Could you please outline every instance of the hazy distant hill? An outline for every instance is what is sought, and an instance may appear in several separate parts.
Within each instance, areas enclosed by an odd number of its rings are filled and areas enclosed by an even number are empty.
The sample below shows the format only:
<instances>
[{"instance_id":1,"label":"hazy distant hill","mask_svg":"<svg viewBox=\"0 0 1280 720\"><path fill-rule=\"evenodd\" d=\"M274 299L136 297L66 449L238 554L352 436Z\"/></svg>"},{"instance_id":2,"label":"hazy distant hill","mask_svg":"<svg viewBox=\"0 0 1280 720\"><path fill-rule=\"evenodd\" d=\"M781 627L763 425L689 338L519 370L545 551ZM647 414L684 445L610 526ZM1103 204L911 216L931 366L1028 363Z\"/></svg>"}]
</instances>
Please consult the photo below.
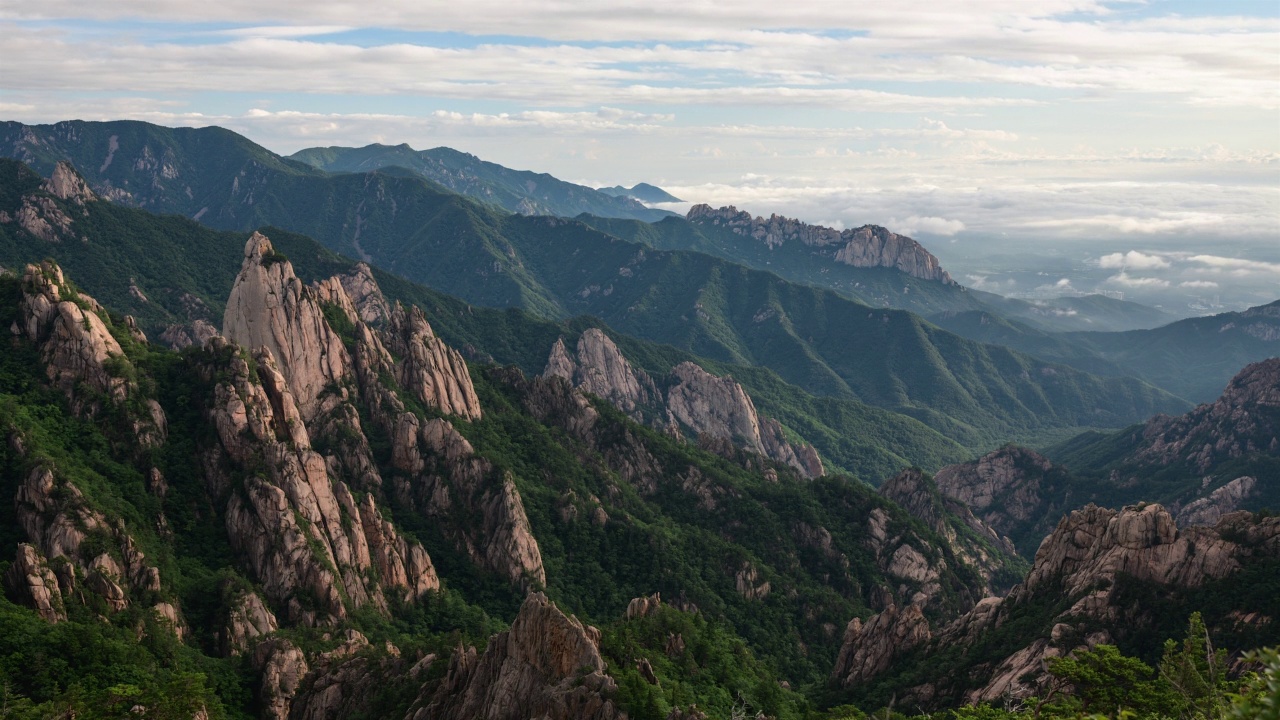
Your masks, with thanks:
<instances>
[{"instance_id":1,"label":"hazy distant hill","mask_svg":"<svg viewBox=\"0 0 1280 720\"><path fill-rule=\"evenodd\" d=\"M374 144L362 148L334 147L304 149L289 157L327 171L340 172L364 172L394 167L405 168L454 191L498 206L510 212L528 215L551 215L571 217L582 213L645 220L656 220L672 215L666 211L651 209L629 196L604 192L560 180L548 174L515 170L445 147L416 151L406 144L394 146Z\"/></svg>"},{"instance_id":2,"label":"hazy distant hill","mask_svg":"<svg viewBox=\"0 0 1280 720\"><path fill-rule=\"evenodd\" d=\"M659 187L646 183L639 183L628 189L620 185L606 188L597 188L601 192L616 197L629 197L645 203L675 203L683 201Z\"/></svg>"}]
</instances>

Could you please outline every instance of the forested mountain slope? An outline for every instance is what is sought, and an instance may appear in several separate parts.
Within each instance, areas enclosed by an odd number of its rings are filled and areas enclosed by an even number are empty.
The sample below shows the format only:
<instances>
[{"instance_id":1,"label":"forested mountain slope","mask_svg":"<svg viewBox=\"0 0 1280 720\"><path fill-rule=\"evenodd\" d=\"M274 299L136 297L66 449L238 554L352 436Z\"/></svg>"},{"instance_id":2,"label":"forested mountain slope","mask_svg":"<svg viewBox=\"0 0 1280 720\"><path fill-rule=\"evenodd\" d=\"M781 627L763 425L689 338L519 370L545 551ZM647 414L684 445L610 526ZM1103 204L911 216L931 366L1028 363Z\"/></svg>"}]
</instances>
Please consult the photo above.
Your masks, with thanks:
<instances>
[{"instance_id":1,"label":"forested mountain slope","mask_svg":"<svg viewBox=\"0 0 1280 720\"><path fill-rule=\"evenodd\" d=\"M976 448L1069 426L1117 426L1163 411L1181 410L1181 402L1151 387L1126 379L1101 379L991 346L983 346L941 331L907 312L871 309L832 292L786 282L776 276L697 253L656 251L603 234L572 220L503 214L416 178L375 174L325 177L289 172L246 159L245 175L231 178L230 191L200 219L216 226L250 228L268 222L311 234L332 248L478 304L523 307L549 318L589 313L623 332L670 344L714 360L768 367L790 382L819 395L851 398L913 416L963 445ZM67 123L47 131L73 145L78 133L107 132L102 126ZM181 173L160 194L173 201ZM161 176L149 189L166 187Z\"/></svg>"},{"instance_id":2,"label":"forested mountain slope","mask_svg":"<svg viewBox=\"0 0 1280 720\"><path fill-rule=\"evenodd\" d=\"M418 151L406 145L392 146L375 144L360 148L342 147L306 148L288 157L326 171L361 173L395 167L405 168L458 193L498 206L509 212L527 215L550 215L571 217L584 213L605 217L618 217L652 221L672 216L670 212L650 208L625 194L608 193L560 180L548 174L514 170L447 147Z\"/></svg>"}]
</instances>

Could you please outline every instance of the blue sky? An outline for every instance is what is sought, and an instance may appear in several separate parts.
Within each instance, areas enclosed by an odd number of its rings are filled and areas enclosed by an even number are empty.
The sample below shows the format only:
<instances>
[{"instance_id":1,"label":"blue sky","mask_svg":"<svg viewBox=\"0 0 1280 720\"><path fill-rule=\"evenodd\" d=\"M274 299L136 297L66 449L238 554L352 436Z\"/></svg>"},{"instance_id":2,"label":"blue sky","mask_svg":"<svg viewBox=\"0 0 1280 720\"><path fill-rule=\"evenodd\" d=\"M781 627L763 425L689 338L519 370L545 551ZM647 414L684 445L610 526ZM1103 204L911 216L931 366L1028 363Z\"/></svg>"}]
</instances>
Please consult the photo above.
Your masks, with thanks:
<instances>
[{"instance_id":1,"label":"blue sky","mask_svg":"<svg viewBox=\"0 0 1280 720\"><path fill-rule=\"evenodd\" d=\"M1114 238L1115 251L1208 252L1214 242L1255 249L1275 266L1280 237L1280 1L905 0L889 3L674 0L610 1L331 2L145 0L0 2L0 117L27 122L134 118L169 125L223 125L284 154L309 146L407 142L415 147L451 146L512 167L539 170L585 184L657 183L686 198L846 227L871 222L937 242L1013 237L1035 247Z\"/></svg>"}]
</instances>

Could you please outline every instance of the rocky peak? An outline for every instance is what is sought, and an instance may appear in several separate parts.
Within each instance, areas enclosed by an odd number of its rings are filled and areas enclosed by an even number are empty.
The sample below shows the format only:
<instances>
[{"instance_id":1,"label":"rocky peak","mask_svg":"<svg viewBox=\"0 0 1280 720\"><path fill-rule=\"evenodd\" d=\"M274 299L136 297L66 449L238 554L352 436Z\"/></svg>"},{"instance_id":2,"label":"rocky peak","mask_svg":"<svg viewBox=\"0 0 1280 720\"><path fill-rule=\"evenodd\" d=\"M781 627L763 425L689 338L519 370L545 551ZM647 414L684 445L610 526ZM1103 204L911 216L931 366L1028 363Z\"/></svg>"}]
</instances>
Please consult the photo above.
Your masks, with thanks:
<instances>
[{"instance_id":1,"label":"rocky peak","mask_svg":"<svg viewBox=\"0 0 1280 720\"><path fill-rule=\"evenodd\" d=\"M405 720L515 720L535 717L547 720L619 720L625 716L610 699L617 686L606 673L606 665L598 650L598 634L571 615L565 615L539 591L527 597L510 629L491 638L483 655L477 655L475 648L457 650L446 676L431 696L420 698Z\"/></svg>"},{"instance_id":2,"label":"rocky peak","mask_svg":"<svg viewBox=\"0 0 1280 720\"><path fill-rule=\"evenodd\" d=\"M351 273L338 276L340 283L358 312L360 320L367 324L375 324L383 322L390 317L391 309L377 282L369 265L363 262L356 264Z\"/></svg>"},{"instance_id":3,"label":"rocky peak","mask_svg":"<svg viewBox=\"0 0 1280 720\"><path fill-rule=\"evenodd\" d=\"M1044 457L1029 449L1010 445L988 453L974 461L944 467L933 476L941 494L967 506L977 518L1001 535L1013 537L1029 556L1034 545L1027 547L1025 542L1036 542L1043 534L1042 519L1054 512L1054 496L1064 472Z\"/></svg>"},{"instance_id":4,"label":"rocky peak","mask_svg":"<svg viewBox=\"0 0 1280 720\"><path fill-rule=\"evenodd\" d=\"M11 329L12 334L26 337L39 347L47 377L66 394L75 413L91 417L98 414L101 396L118 405L139 394L138 384L128 378L129 361L120 345L107 326L109 319L104 309L92 298L71 288L57 264L47 261L39 265L27 265L22 282L23 294L17 319ZM133 436L143 449L163 444L167 431L167 420L159 404L153 399L145 399L126 412Z\"/></svg>"},{"instance_id":5,"label":"rocky peak","mask_svg":"<svg viewBox=\"0 0 1280 720\"><path fill-rule=\"evenodd\" d=\"M694 363L685 361L672 369L673 384L667 389L667 407L674 418L695 433L730 439L735 444L747 450L770 458L794 468L807 478L823 475L822 464L813 448L806 444L793 444L786 440L780 424L774 419L762 419L757 413L751 398L733 378L712 375Z\"/></svg>"},{"instance_id":6,"label":"rocky peak","mask_svg":"<svg viewBox=\"0 0 1280 720\"><path fill-rule=\"evenodd\" d=\"M857 618L852 619L846 628L841 648L831 675L832 681L842 687L849 687L867 682L888 669L895 659L931 638L929 623L918 606L910 605L900 609L895 605L890 605L887 609L864 622Z\"/></svg>"},{"instance_id":7,"label":"rocky peak","mask_svg":"<svg viewBox=\"0 0 1280 720\"><path fill-rule=\"evenodd\" d=\"M424 423L411 413L403 413L391 434L393 463L402 474L394 478L394 490L403 504L442 521L443 531L478 565L525 589L545 586L546 578L538 543L532 532L520 494L510 473L501 472L487 460L475 455L471 445L447 420L436 418ZM475 522L456 523L459 513Z\"/></svg>"},{"instance_id":8,"label":"rocky peak","mask_svg":"<svg viewBox=\"0 0 1280 720\"><path fill-rule=\"evenodd\" d=\"M205 347L213 362L201 371L208 378L225 378L216 384L209 414L227 461L236 466L255 469L244 481L243 492L227 492L229 480L216 472L210 476L211 495L227 499L226 525L232 546L245 560L250 576L260 584L267 598L287 610L287 620L300 624L320 624L345 617L348 610L367 605L386 610L385 591L395 591L411 602L440 583L422 546L399 536L368 497L358 505L346 482L330 474L327 460L313 450L294 397L268 348L262 348L251 357L219 336ZM302 596L309 596L311 608L300 602ZM216 468L219 463L207 462L205 467Z\"/></svg>"},{"instance_id":9,"label":"rocky peak","mask_svg":"<svg viewBox=\"0 0 1280 720\"><path fill-rule=\"evenodd\" d=\"M1147 422L1141 432L1141 443L1130 459L1132 463L1143 466L1180 464L1198 473L1206 472L1219 463L1253 453L1280 454L1280 356L1248 365L1232 379L1218 400L1197 407L1184 415L1176 417L1158 416Z\"/></svg>"},{"instance_id":10,"label":"rocky peak","mask_svg":"<svg viewBox=\"0 0 1280 720\"><path fill-rule=\"evenodd\" d=\"M889 231L882 227L870 225L842 231L827 227L811 225L775 214L767 218L755 217L732 206L714 209L704 203L692 207L686 217L692 223L724 226L735 233L760 241L771 249L787 242L800 242L835 261L856 267L883 267L894 268L918 278L950 284L954 282L937 259L915 240Z\"/></svg>"},{"instance_id":11,"label":"rocky peak","mask_svg":"<svg viewBox=\"0 0 1280 720\"><path fill-rule=\"evenodd\" d=\"M397 303L390 316L383 340L387 349L399 357L395 372L400 385L429 407L469 420L480 419L482 412L466 362L459 353L436 336L421 309L415 306L405 308Z\"/></svg>"},{"instance_id":12,"label":"rocky peak","mask_svg":"<svg viewBox=\"0 0 1280 720\"><path fill-rule=\"evenodd\" d=\"M78 173L70 163L64 160L57 163L52 174L42 187L45 191L62 200L80 204L98 199L96 195L92 192L84 178Z\"/></svg>"},{"instance_id":13,"label":"rocky peak","mask_svg":"<svg viewBox=\"0 0 1280 720\"><path fill-rule=\"evenodd\" d=\"M966 504L942 493L933 479L918 469L912 468L901 472L884 483L879 490L882 495L898 504L943 537L957 557L977 569L987 584L986 592L993 594L1002 589L993 584L993 580L1014 562L1017 554L1012 542L976 517Z\"/></svg>"},{"instance_id":14,"label":"rocky peak","mask_svg":"<svg viewBox=\"0 0 1280 720\"><path fill-rule=\"evenodd\" d=\"M706 449L723 454L739 448L795 468L803 477L814 478L824 474L822 462L812 446L787 440L780 423L773 419L760 417L746 391L732 378L715 376L691 362L680 363L663 382L667 385L665 397L655 381L644 371L634 368L608 336L599 329L592 328L585 331L578 341L575 352L571 353L561 338L553 345L543 377L562 377L575 388L601 397L637 421L675 432L682 427L692 434L712 441L703 445Z\"/></svg>"},{"instance_id":15,"label":"rocky peak","mask_svg":"<svg viewBox=\"0 0 1280 720\"><path fill-rule=\"evenodd\" d=\"M543 375L544 377L557 376L565 378L576 388L596 395L608 401L625 413L639 419L641 407L656 405L661 400L653 380L642 370L635 370L607 335L597 328L590 328L583 332L577 343L575 356L569 353L562 339L557 340Z\"/></svg>"},{"instance_id":16,"label":"rocky peak","mask_svg":"<svg viewBox=\"0 0 1280 720\"><path fill-rule=\"evenodd\" d=\"M255 232L246 243L243 262L227 303L223 324L223 336L246 348L266 347L271 353L288 383L304 420L310 420L318 413L320 394L332 383L341 384L350 374L350 359L339 337L326 323L315 289L304 286L294 273L291 263L276 251L267 237Z\"/></svg>"},{"instance_id":17,"label":"rocky peak","mask_svg":"<svg viewBox=\"0 0 1280 720\"><path fill-rule=\"evenodd\" d=\"M1083 639L1087 645L1108 641L1149 620L1147 608L1118 594L1119 580L1146 582L1163 591L1185 590L1231 575L1248 563L1280 557L1280 517L1261 518L1245 512L1225 516L1213 527L1194 526L1179 531L1171 515L1160 505L1129 506L1119 511L1090 505L1066 515L1042 543L1027 578L1004 598L986 598L959 618L931 634L929 653L957 646L968 648L984 641L1024 604L1070 598L1072 604L1037 628L1028 628L1022 637L1028 644L1002 660L972 667L967 676L985 684L965 697L968 702L994 701L1004 696L1023 697L1046 678L1044 659L1068 653ZM849 678L848 668L875 668L875 663L843 663L845 657L875 656L865 648L886 644L868 642L865 629L848 635L839 669ZM941 678L910 691L912 696L931 698L951 684L950 678ZM854 680L865 682L884 671L860 672Z\"/></svg>"},{"instance_id":18,"label":"rocky peak","mask_svg":"<svg viewBox=\"0 0 1280 720\"><path fill-rule=\"evenodd\" d=\"M1213 525L1224 516L1241 508L1247 500L1259 494L1260 490L1257 478L1250 476L1242 476L1234 479L1210 492L1207 496L1200 497L1181 508L1175 516L1180 526L1193 525Z\"/></svg>"}]
</instances>

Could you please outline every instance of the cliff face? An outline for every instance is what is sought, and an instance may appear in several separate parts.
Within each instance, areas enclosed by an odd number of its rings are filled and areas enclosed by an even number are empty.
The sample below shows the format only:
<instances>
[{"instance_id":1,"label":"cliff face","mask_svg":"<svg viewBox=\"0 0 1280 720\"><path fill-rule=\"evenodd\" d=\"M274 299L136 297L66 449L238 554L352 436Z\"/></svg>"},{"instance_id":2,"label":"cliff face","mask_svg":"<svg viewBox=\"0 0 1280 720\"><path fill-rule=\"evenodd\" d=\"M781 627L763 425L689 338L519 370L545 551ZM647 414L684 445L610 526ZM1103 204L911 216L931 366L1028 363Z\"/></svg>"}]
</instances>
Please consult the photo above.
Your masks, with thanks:
<instances>
[{"instance_id":1,"label":"cliff face","mask_svg":"<svg viewBox=\"0 0 1280 720\"><path fill-rule=\"evenodd\" d=\"M243 492L230 492L226 512L227 531L234 548L245 557L250 572L272 602L286 607L290 622L305 624L330 622L365 604L386 608L384 590L394 590L411 600L440 585L429 557L420 545L402 539L371 502L358 505L346 482L331 476L325 458L311 448L308 431L287 383L268 349L262 348L250 358L221 338L215 338L207 348L218 361L205 366L205 376L226 378L217 383L210 420L217 429L224 461L236 469L258 468L262 475L245 477ZM215 497L227 495L228 475L215 471L208 478ZM318 601L318 608L307 608L300 600L301 592ZM220 465L218 452L207 463L214 469Z\"/></svg>"},{"instance_id":2,"label":"cliff face","mask_svg":"<svg viewBox=\"0 0 1280 720\"><path fill-rule=\"evenodd\" d=\"M995 594L1006 588L1000 581L1018 568L1017 552L1010 540L976 517L964 502L943 494L935 482L917 468L903 471L883 484L879 490L882 495L900 505L910 514L919 519L945 539L957 557L977 569L986 583L988 594Z\"/></svg>"},{"instance_id":3,"label":"cliff face","mask_svg":"<svg viewBox=\"0 0 1280 720\"><path fill-rule=\"evenodd\" d=\"M939 490L945 497L952 498L967 506L979 520L1001 535L1013 538L1017 546L1029 556L1046 529L1042 529L1046 518L1061 511L1068 482L1065 470L1052 464L1048 459L1029 449L1013 446L1007 446L983 456L975 461L944 467L935 474L934 479Z\"/></svg>"},{"instance_id":4,"label":"cliff face","mask_svg":"<svg viewBox=\"0 0 1280 720\"><path fill-rule=\"evenodd\" d=\"M825 473L820 459L812 445L787 441L780 423L773 419L761 417L747 392L732 378L712 375L693 362L682 362L660 384L642 370L635 369L608 336L597 328L585 330L578 342L576 353L570 353L562 338L553 346L543 377L562 377L578 389L599 396L636 420L675 432L685 432L712 441L705 445L714 451L741 449L791 467L807 478L818 477Z\"/></svg>"},{"instance_id":5,"label":"cliff face","mask_svg":"<svg viewBox=\"0 0 1280 720\"><path fill-rule=\"evenodd\" d=\"M869 225L843 231L812 225L774 214L768 218L754 217L731 206L714 209L704 203L691 207L686 219L696 224L723 225L738 234L755 239L771 248L790 242L797 242L813 248L820 255L854 267L879 267L894 268L918 278L950 284L954 282L935 257L914 240L891 232L882 227Z\"/></svg>"},{"instance_id":6,"label":"cliff face","mask_svg":"<svg viewBox=\"0 0 1280 720\"><path fill-rule=\"evenodd\" d=\"M565 615L541 593L530 593L509 630L493 637L482 656L472 647L455 653L447 674L437 690L411 709L405 720L516 720L534 717L550 720L619 720L626 717L609 698L617 689L599 652L599 630L585 626L574 617Z\"/></svg>"},{"instance_id":7,"label":"cliff face","mask_svg":"<svg viewBox=\"0 0 1280 720\"><path fill-rule=\"evenodd\" d=\"M274 250L268 238L255 232L246 243L242 267L227 302L223 323L223 335L233 342L253 350L264 346L276 360L305 420L316 417L320 394L331 383L340 384L348 378L350 360L340 338L326 323L316 292L305 286L294 274L292 265Z\"/></svg>"},{"instance_id":8,"label":"cliff face","mask_svg":"<svg viewBox=\"0 0 1280 720\"><path fill-rule=\"evenodd\" d=\"M1280 358L1272 358L1246 367L1233 378L1217 401L1201 405L1184 415L1176 417L1158 416L1147 423L1142 429L1140 445L1129 460L1133 465L1149 466L1180 465L1198 473L1204 473L1219 463L1253 453L1280 455Z\"/></svg>"},{"instance_id":9,"label":"cliff face","mask_svg":"<svg viewBox=\"0 0 1280 720\"><path fill-rule=\"evenodd\" d=\"M1066 654L1076 647L1108 642L1150 620L1143 605L1126 601L1118 589L1120 580L1146 582L1168 591L1199 587L1207 582L1228 577L1248 564L1280 557L1280 518L1261 519L1246 512L1224 516L1215 526L1178 529L1171 515L1159 505L1134 506L1117 511L1091 505L1068 514L1042 543L1028 577L1004 598L989 598L943 628L921 628L919 624L887 612L849 630L833 682L846 686L874 680L911 646L928 642L928 653L955 646L974 647L1029 605L1061 608L1039 628L1020 636L1026 646L1001 660L956 668L956 676L905 690L907 695L926 702L964 692L964 699L974 703L1030 694L1046 677L1044 659ZM977 689L963 690L967 681Z\"/></svg>"},{"instance_id":10,"label":"cliff face","mask_svg":"<svg viewBox=\"0 0 1280 720\"><path fill-rule=\"evenodd\" d=\"M141 449L152 448L164 443L168 422L161 407L154 399L144 397L130 372L132 366L107 324L110 320L106 312L94 299L71 288L57 265L47 262L27 266L22 278L23 293L19 308L19 316L10 329L13 335L26 337L38 346L48 379L64 392L76 414L91 418L102 412L104 402L124 409L133 436Z\"/></svg>"}]
</instances>

